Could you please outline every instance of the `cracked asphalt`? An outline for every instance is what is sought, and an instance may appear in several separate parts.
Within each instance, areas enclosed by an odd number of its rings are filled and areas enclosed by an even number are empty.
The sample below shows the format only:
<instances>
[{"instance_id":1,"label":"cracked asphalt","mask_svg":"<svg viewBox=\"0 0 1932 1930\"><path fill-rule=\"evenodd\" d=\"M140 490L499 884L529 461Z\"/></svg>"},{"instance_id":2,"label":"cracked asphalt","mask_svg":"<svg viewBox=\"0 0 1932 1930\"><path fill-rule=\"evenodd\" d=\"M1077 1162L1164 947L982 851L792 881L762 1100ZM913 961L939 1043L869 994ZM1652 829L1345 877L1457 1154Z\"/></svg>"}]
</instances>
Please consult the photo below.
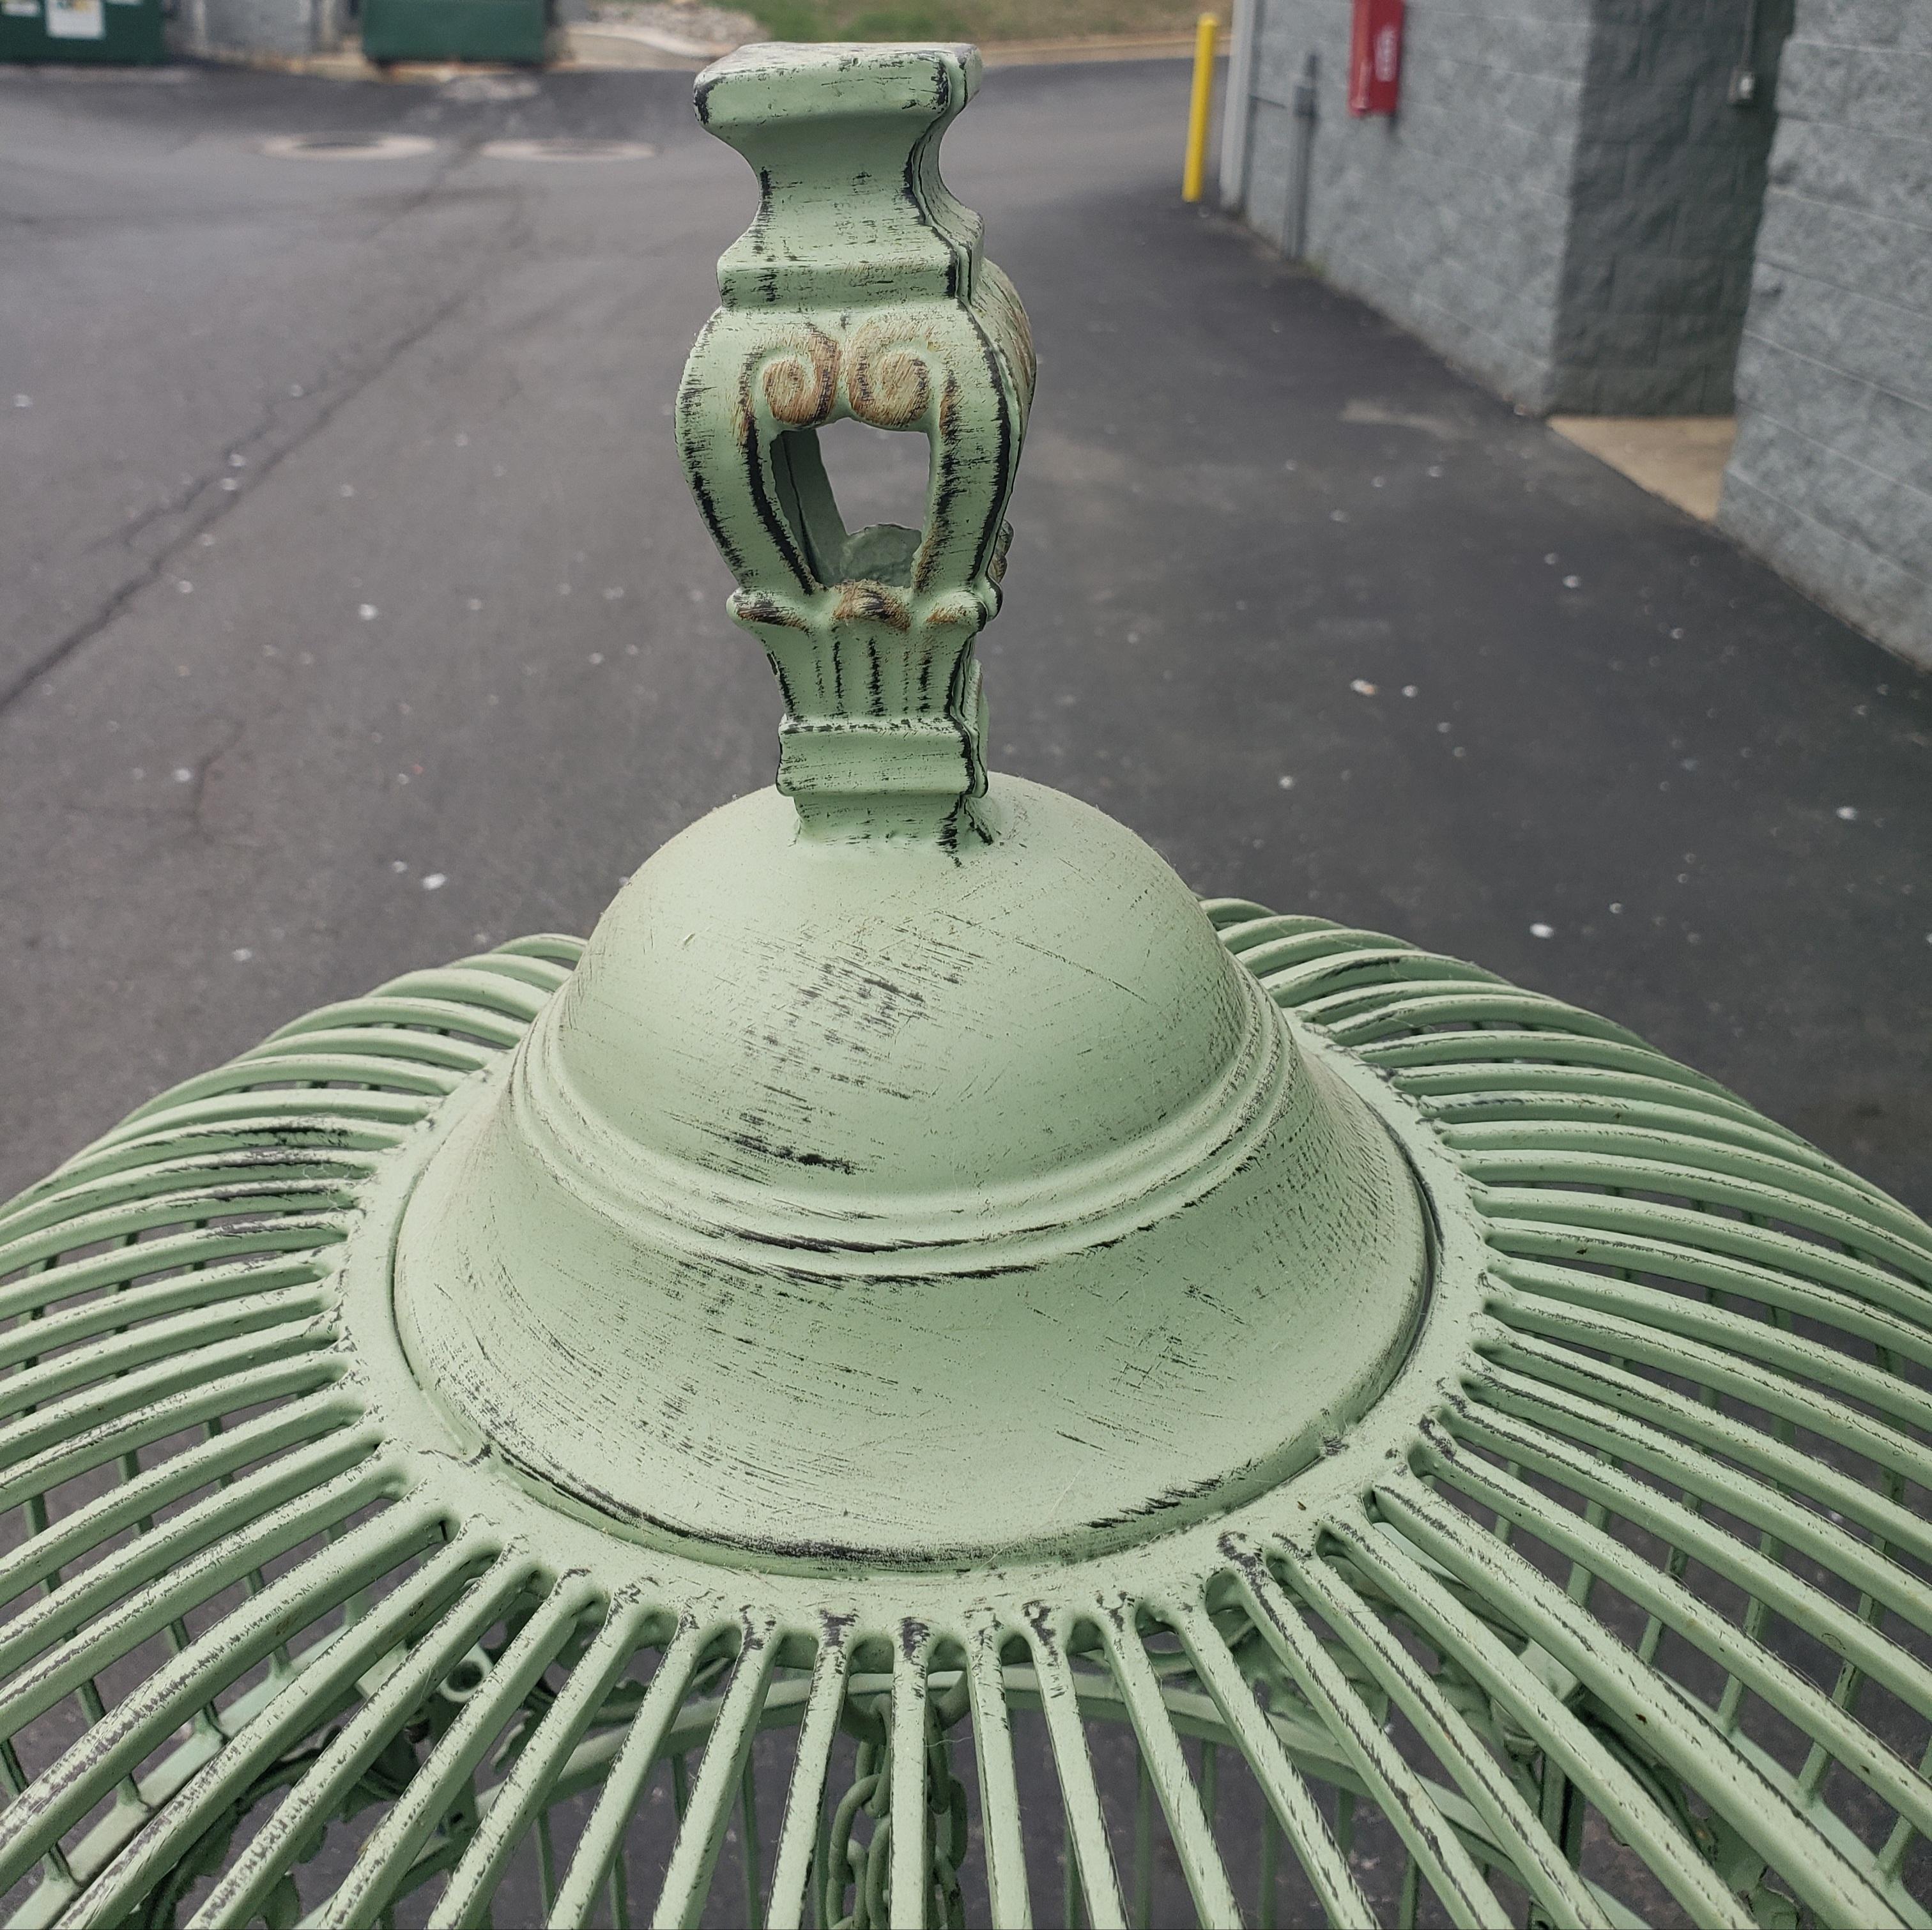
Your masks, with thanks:
<instances>
[{"instance_id":1,"label":"cracked asphalt","mask_svg":"<svg viewBox=\"0 0 1932 1930\"><path fill-rule=\"evenodd\" d=\"M743 164L697 131L681 74L560 75L506 87L349 85L206 68L120 82L0 75L0 1193L30 1180L160 1087L242 1049L303 1009L524 929L586 929L622 878L694 815L770 779L778 707L677 472L668 416L683 354L712 302L712 262L753 209ZM948 141L949 173L1032 310L1042 381L1018 495L1007 610L984 640L997 762L1089 798L1148 836L1194 885L1402 933L1613 1015L1724 1080L1925 1211L1932 1199L1932 687L1728 545L1462 380L1410 339L1174 194L1186 73L1160 63L998 71ZM428 145L393 159L285 158L262 152L275 136L404 134ZM558 135L648 143L649 158L542 161L492 158L487 142ZM914 480L900 444L844 452L849 488L884 507Z\"/></svg>"}]
</instances>

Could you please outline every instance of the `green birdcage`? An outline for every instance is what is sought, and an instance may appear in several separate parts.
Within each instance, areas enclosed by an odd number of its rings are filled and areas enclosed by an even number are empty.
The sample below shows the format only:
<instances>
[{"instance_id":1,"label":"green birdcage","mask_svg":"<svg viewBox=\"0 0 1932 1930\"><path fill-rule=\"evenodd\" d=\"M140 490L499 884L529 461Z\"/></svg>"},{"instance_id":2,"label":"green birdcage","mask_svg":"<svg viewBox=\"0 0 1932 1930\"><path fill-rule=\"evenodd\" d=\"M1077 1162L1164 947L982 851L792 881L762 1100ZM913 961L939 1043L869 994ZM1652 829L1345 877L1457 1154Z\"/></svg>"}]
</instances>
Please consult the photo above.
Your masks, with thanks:
<instances>
[{"instance_id":1,"label":"green birdcage","mask_svg":"<svg viewBox=\"0 0 1932 1930\"><path fill-rule=\"evenodd\" d=\"M987 770L974 636L995 611L1034 368L1024 311L936 170L937 143L979 74L964 47L747 48L700 79L699 114L759 171L760 215L730 251L677 407L692 485L784 692L778 783L694 824L638 872L589 939L526 939L320 1010L144 1107L0 1214L0 1480L13 1517L0 1622L0 1892L19 1925L1150 1924L1925 1925L1928 1917L1932 1231L1877 1190L1615 1024L1384 935L1190 894L1132 833L1070 797ZM842 417L930 440L926 527L845 530L816 435Z\"/></svg>"}]
</instances>

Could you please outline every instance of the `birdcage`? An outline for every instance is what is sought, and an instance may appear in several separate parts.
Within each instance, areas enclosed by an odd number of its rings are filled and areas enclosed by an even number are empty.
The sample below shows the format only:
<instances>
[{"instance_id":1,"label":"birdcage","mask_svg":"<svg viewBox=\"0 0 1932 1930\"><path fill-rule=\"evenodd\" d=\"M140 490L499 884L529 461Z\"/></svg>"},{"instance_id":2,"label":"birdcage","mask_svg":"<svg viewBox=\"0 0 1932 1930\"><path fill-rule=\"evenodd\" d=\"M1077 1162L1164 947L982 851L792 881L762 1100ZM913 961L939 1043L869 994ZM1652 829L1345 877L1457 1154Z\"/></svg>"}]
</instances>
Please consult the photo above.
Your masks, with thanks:
<instances>
[{"instance_id":1,"label":"birdcage","mask_svg":"<svg viewBox=\"0 0 1932 1930\"><path fill-rule=\"evenodd\" d=\"M700 79L700 116L758 170L759 217L720 263L722 304L692 355L677 416L692 487L784 695L778 785L704 818L639 869L589 939L526 939L319 1010L144 1107L0 1214L0 1478L10 1520L0 1626L0 1893L20 1925L1925 1925L1932 1231L1874 1188L1615 1024L1388 936L1190 893L1132 833L1070 797L986 770L974 636L994 612L1034 370L1024 312L936 171L937 142L978 77L968 48L747 48ZM926 527L845 530L815 440L844 416L931 442Z\"/></svg>"}]
</instances>

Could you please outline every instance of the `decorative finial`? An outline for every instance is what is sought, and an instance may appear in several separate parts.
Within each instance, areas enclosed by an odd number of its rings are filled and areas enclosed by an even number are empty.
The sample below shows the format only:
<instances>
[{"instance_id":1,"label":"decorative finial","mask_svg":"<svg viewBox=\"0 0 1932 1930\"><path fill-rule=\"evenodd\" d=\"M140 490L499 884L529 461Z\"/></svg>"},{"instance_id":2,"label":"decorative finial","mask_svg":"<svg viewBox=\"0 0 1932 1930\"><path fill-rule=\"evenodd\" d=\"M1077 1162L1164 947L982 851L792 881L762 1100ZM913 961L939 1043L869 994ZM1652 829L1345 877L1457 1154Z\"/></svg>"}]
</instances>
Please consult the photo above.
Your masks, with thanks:
<instances>
[{"instance_id":1,"label":"decorative finial","mask_svg":"<svg viewBox=\"0 0 1932 1930\"><path fill-rule=\"evenodd\" d=\"M981 219L951 197L937 169L940 137L977 87L981 63L968 46L772 45L742 47L700 75L695 93L700 119L758 170L762 196L757 218L719 262L720 303L687 362L677 411L680 449L692 491L738 584L729 608L767 650L785 702L778 777L808 833L833 837L985 836L973 801L985 792L984 706L973 641L998 609L1010 527L1004 521L1034 383L1028 321L1010 282L981 252ZM923 433L932 451L924 527L844 529L820 458L817 431L847 416L884 430Z\"/></svg>"}]
</instances>

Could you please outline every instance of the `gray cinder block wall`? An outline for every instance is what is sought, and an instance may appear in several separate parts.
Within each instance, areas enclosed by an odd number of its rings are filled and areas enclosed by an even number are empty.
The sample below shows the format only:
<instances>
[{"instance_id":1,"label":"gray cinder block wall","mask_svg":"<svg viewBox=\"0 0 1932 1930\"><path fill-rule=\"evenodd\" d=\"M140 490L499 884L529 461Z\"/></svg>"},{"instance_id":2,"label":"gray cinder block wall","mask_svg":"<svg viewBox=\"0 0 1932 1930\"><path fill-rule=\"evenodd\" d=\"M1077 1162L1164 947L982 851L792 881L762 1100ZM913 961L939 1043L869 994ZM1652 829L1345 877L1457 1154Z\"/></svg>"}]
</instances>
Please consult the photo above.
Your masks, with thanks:
<instances>
[{"instance_id":1,"label":"gray cinder block wall","mask_svg":"<svg viewBox=\"0 0 1932 1930\"><path fill-rule=\"evenodd\" d=\"M1913 661L1932 668L1932 0L1799 0L1796 29L1785 51L1778 128L1738 373L1738 434L1720 499L1718 524L1838 612Z\"/></svg>"},{"instance_id":2,"label":"gray cinder block wall","mask_svg":"<svg viewBox=\"0 0 1932 1930\"><path fill-rule=\"evenodd\" d=\"M1256 34L1232 109L1222 189L1258 230L1279 239L1296 188L1294 86L1311 50L1319 66L1306 200L1306 257L1326 277L1390 314L1505 394L1535 410L1612 413L1726 413L1772 126L1769 80L1791 0L1757 0L1760 104L1740 110L1726 98L1743 48L1753 0L1408 0L1399 116L1354 121L1346 113L1347 0L1252 0Z\"/></svg>"}]
</instances>

